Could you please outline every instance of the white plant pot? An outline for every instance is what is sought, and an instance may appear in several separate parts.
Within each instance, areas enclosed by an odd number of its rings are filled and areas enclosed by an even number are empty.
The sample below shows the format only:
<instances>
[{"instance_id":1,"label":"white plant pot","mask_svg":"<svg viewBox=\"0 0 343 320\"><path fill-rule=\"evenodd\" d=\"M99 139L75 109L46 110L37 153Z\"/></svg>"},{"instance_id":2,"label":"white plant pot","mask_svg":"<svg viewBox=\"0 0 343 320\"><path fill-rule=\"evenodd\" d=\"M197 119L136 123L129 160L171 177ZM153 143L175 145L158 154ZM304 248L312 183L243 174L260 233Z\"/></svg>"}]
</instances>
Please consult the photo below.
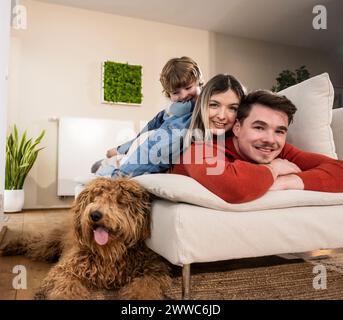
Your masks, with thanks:
<instances>
[{"instance_id":1,"label":"white plant pot","mask_svg":"<svg viewBox=\"0 0 343 320\"><path fill-rule=\"evenodd\" d=\"M4 212L18 212L22 211L24 204L24 199L25 197L24 190L20 189L22 190L4 190Z\"/></svg>"}]
</instances>

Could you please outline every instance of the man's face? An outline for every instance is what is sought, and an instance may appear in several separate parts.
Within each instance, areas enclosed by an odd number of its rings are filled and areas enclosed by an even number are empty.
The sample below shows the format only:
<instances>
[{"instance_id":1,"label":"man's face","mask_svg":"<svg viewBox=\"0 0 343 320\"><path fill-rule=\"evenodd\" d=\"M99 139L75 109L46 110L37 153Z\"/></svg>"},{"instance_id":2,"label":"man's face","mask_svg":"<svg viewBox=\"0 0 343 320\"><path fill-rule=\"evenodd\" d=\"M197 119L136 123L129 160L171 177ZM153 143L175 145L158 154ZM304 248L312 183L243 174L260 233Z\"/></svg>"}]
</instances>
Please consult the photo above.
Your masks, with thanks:
<instances>
[{"instance_id":1,"label":"man's face","mask_svg":"<svg viewBox=\"0 0 343 320\"><path fill-rule=\"evenodd\" d=\"M269 163L279 155L285 145L288 126L288 118L285 112L275 110L259 104L254 104L248 117L244 120L242 124L237 120L234 126L233 131L235 135L234 140L234 144L238 153L240 154L242 158L248 161L263 164Z\"/></svg>"}]
</instances>

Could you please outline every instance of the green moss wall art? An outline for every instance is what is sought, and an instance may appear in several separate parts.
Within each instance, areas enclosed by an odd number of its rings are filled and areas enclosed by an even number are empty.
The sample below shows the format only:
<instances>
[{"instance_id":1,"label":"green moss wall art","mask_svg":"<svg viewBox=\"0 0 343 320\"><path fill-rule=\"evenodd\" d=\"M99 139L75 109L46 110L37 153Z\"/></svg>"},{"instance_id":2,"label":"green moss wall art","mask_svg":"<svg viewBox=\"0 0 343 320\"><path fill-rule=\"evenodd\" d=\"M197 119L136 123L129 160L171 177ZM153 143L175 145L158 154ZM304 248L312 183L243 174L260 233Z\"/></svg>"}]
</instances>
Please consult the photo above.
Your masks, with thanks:
<instances>
[{"instance_id":1,"label":"green moss wall art","mask_svg":"<svg viewBox=\"0 0 343 320\"><path fill-rule=\"evenodd\" d=\"M130 65L127 63L120 63L109 61L105 61L103 64L103 74L102 79L103 83L102 98L104 103L125 104L141 104L143 95L142 94L142 66L136 65Z\"/></svg>"}]
</instances>

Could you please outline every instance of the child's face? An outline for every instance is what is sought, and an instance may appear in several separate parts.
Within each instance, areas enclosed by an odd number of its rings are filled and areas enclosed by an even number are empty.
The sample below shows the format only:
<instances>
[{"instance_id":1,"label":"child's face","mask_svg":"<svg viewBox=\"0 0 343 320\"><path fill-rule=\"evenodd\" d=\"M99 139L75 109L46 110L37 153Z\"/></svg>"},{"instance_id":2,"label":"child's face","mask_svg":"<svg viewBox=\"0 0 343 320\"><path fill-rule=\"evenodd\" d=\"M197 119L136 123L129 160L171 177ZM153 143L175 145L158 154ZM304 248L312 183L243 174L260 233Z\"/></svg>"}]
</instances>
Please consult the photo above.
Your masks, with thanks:
<instances>
[{"instance_id":1,"label":"child's face","mask_svg":"<svg viewBox=\"0 0 343 320\"><path fill-rule=\"evenodd\" d=\"M200 93L200 88L199 83L200 82L196 81L192 83L185 87L181 87L169 93L170 97L171 102L182 102L196 99Z\"/></svg>"}]
</instances>

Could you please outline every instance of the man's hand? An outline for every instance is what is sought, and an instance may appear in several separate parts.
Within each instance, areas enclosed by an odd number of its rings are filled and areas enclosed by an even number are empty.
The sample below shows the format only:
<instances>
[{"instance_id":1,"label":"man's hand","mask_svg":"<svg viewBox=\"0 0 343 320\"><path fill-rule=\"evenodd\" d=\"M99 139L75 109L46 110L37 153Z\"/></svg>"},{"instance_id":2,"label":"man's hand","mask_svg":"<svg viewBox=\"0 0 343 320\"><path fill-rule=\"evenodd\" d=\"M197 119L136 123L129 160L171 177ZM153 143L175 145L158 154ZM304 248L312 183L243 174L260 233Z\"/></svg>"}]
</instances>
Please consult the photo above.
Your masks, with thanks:
<instances>
[{"instance_id":1,"label":"man's hand","mask_svg":"<svg viewBox=\"0 0 343 320\"><path fill-rule=\"evenodd\" d=\"M117 148L115 148L107 150L106 157L109 158L110 158L117 155L118 153L116 149Z\"/></svg>"},{"instance_id":2,"label":"man's hand","mask_svg":"<svg viewBox=\"0 0 343 320\"><path fill-rule=\"evenodd\" d=\"M290 189L297 190L304 190L304 184L301 178L294 174L289 174L291 175L285 175L277 177L277 178L274 182L274 183L269 190L269 191L282 190L292 190Z\"/></svg>"},{"instance_id":3,"label":"man's hand","mask_svg":"<svg viewBox=\"0 0 343 320\"><path fill-rule=\"evenodd\" d=\"M281 176L288 175L301 172L301 169L295 164L285 159L282 159L278 158L276 159L275 159L268 164L272 169L272 170L276 177Z\"/></svg>"}]
</instances>

